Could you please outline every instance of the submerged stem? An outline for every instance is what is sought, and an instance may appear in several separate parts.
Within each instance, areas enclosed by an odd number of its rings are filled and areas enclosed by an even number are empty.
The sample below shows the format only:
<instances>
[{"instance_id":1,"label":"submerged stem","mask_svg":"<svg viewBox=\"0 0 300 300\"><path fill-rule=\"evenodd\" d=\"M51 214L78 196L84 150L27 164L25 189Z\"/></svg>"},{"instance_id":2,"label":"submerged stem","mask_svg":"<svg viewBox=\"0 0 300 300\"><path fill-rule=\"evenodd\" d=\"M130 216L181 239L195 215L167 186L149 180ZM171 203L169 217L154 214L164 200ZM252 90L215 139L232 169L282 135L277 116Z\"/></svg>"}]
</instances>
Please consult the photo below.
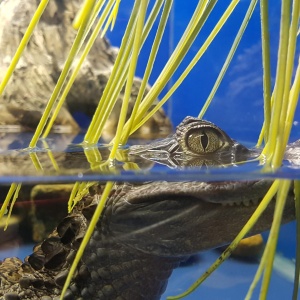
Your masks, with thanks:
<instances>
[{"instance_id":1,"label":"submerged stem","mask_svg":"<svg viewBox=\"0 0 300 300\"><path fill-rule=\"evenodd\" d=\"M190 288L180 295L167 297L168 300L174 300L181 299L191 293L205 280L230 256L232 252L240 241L251 229L257 221L269 204L271 200L272 200L278 189L280 181L279 180L275 180L262 200L248 221L232 242L216 261L209 267L206 271Z\"/></svg>"},{"instance_id":2,"label":"submerged stem","mask_svg":"<svg viewBox=\"0 0 300 300\"><path fill-rule=\"evenodd\" d=\"M273 267L273 263L276 249L281 221L283 212L291 182L290 180L281 180L277 196L274 217L270 233L265 251L267 254L266 258L264 275L260 295L260 299L266 299L268 291L271 276Z\"/></svg>"},{"instance_id":3,"label":"submerged stem","mask_svg":"<svg viewBox=\"0 0 300 300\"><path fill-rule=\"evenodd\" d=\"M64 285L61 293L60 300L63 300L68 287L70 284L73 276L76 270L78 264L90 239L93 233L97 223L98 222L103 210L105 206L106 201L112 188L114 183L112 182L107 182L96 209L89 225L79 248L77 252L74 260L72 264Z\"/></svg>"}]
</instances>

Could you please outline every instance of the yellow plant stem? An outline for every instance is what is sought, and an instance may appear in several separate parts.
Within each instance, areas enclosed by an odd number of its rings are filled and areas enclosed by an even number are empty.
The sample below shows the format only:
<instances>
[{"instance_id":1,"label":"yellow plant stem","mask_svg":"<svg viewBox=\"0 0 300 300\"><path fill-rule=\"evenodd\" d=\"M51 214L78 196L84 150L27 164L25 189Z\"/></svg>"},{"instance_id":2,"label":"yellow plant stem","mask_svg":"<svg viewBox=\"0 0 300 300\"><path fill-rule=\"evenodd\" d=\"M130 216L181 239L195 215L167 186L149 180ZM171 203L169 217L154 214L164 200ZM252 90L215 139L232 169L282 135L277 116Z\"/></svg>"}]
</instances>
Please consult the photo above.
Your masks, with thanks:
<instances>
[{"instance_id":1,"label":"yellow plant stem","mask_svg":"<svg viewBox=\"0 0 300 300\"><path fill-rule=\"evenodd\" d=\"M43 140L43 142L42 140L43 146L46 150L47 148L47 153L52 164L55 170L55 171L59 172L59 167L51 150L46 140Z\"/></svg>"},{"instance_id":2,"label":"yellow plant stem","mask_svg":"<svg viewBox=\"0 0 300 300\"><path fill-rule=\"evenodd\" d=\"M11 202L10 207L6 221L5 228L4 226L4 231L6 230L9 224L9 222L12 212L12 210L16 201L18 197L18 195L22 185L20 184L18 184L14 192L12 201Z\"/></svg>"},{"instance_id":3,"label":"yellow plant stem","mask_svg":"<svg viewBox=\"0 0 300 300\"><path fill-rule=\"evenodd\" d=\"M266 299L268 291L270 280L273 268L274 257L275 255L278 238L282 217L283 212L290 186L291 182L290 180L282 180L278 189L274 217L267 244L265 251L269 254L266 257L266 262L263 280L260 295L260 299Z\"/></svg>"},{"instance_id":4,"label":"yellow plant stem","mask_svg":"<svg viewBox=\"0 0 300 300\"><path fill-rule=\"evenodd\" d=\"M136 64L141 44L141 38L143 30L144 21L146 13L148 2L147 0L142 0L138 6L139 13L137 22L135 30L135 35L134 37L132 59L130 64L124 98L119 122L117 130L116 138L116 142L113 146L110 156L110 159L114 159L117 150L121 132L124 124L127 111L128 102L130 97ZM73 275L77 267L79 261L83 254L84 250L90 239L96 225L100 217L105 206L106 201L113 186L114 182L107 182L98 205L94 214L93 215L91 222L86 233L77 253L63 288L61 296L62 300L71 281Z\"/></svg>"},{"instance_id":5,"label":"yellow plant stem","mask_svg":"<svg viewBox=\"0 0 300 300\"><path fill-rule=\"evenodd\" d=\"M59 77L58 81L50 98L34 134L29 145L30 148L34 148L37 142L40 137L48 119L58 95L62 87L68 73L71 67L73 61L77 53L83 37L85 32L85 30L88 24L89 18L92 13L95 2L95 0L87 0L87 4L88 4L86 8L88 12L84 21L83 21L81 26L75 39L68 56L63 69Z\"/></svg>"},{"instance_id":6,"label":"yellow plant stem","mask_svg":"<svg viewBox=\"0 0 300 300\"><path fill-rule=\"evenodd\" d=\"M111 24L111 30L112 30L115 24L117 18L118 10L119 12L119 7L121 0L116 0L116 4L115 5L112 13L113 19L113 20Z\"/></svg>"},{"instance_id":7,"label":"yellow plant stem","mask_svg":"<svg viewBox=\"0 0 300 300\"><path fill-rule=\"evenodd\" d=\"M125 135L128 134L129 127L137 128L136 124L140 121L147 111L154 102L160 92L170 79L172 75L176 69L179 65L184 56L183 52L187 52L193 41L196 37L209 13L212 9L216 1L210 2L210 6L206 7L208 1L204 1L198 3L197 7L189 23L176 48L171 56L168 61L160 75L139 107L134 121L128 121L124 127L124 134L122 137L122 141L125 140ZM134 132L137 129L132 129L130 133ZM160 101L158 105L163 106Z\"/></svg>"},{"instance_id":8,"label":"yellow plant stem","mask_svg":"<svg viewBox=\"0 0 300 300\"><path fill-rule=\"evenodd\" d=\"M139 14L136 26L134 38L133 49L130 66L129 67L127 81L120 115L116 134L115 137L115 141L111 150L110 154L109 159L114 159L120 142L121 136L126 119L129 102L131 94L131 90L134 78L136 66L141 45L141 40L148 3L148 0L141 0L139 11Z\"/></svg>"},{"instance_id":9,"label":"yellow plant stem","mask_svg":"<svg viewBox=\"0 0 300 300\"><path fill-rule=\"evenodd\" d=\"M1 207L0 212L0 220L3 216L3 215L7 213L7 209L10 202L14 194L19 188L18 186L20 185L21 187L21 184L16 183L12 183L4 201Z\"/></svg>"},{"instance_id":10,"label":"yellow plant stem","mask_svg":"<svg viewBox=\"0 0 300 300\"><path fill-rule=\"evenodd\" d=\"M267 125L265 120L264 120L259 136L256 146L258 149L262 144L264 140L265 143L265 149L268 149L268 145L267 147L269 134L270 129L270 122L271 118L270 117L269 124L269 125ZM274 101L274 95L272 92L270 103L270 106L272 109L272 105ZM263 150L262 153L262 155L265 155L266 151L267 150ZM267 130L264 128L268 127L268 129ZM274 87L274 90L276 90L276 87ZM265 106L265 103L264 104Z\"/></svg>"},{"instance_id":11,"label":"yellow plant stem","mask_svg":"<svg viewBox=\"0 0 300 300\"><path fill-rule=\"evenodd\" d=\"M90 165L92 170L95 171L97 166L102 162L102 157L100 152L98 148L94 147L92 147L90 148L84 149L84 152L87 159Z\"/></svg>"},{"instance_id":12,"label":"yellow plant stem","mask_svg":"<svg viewBox=\"0 0 300 300\"><path fill-rule=\"evenodd\" d=\"M250 19L256 6L258 0L252 0L249 6L245 16L237 34L235 38L231 48L228 54L220 72L219 73L216 81L209 95L198 116L199 118L203 118L204 115L212 101L214 97L216 92L219 87L226 72L230 64L238 46ZM232 12L239 1L237 1L230 11L226 12L226 22ZM222 27L225 24L221 24ZM230 3L233 4L233 1Z\"/></svg>"},{"instance_id":13,"label":"yellow plant stem","mask_svg":"<svg viewBox=\"0 0 300 300\"><path fill-rule=\"evenodd\" d=\"M266 131L267 133L268 131L267 132L265 128L266 126L266 122L264 121L260 132L258 140L255 146L257 148L261 147L262 144L265 139L266 135Z\"/></svg>"},{"instance_id":14,"label":"yellow plant stem","mask_svg":"<svg viewBox=\"0 0 300 300\"><path fill-rule=\"evenodd\" d=\"M43 168L37 156L37 153L35 152L29 152L29 155L32 161L35 168L38 172L42 172L43 170Z\"/></svg>"},{"instance_id":15,"label":"yellow plant stem","mask_svg":"<svg viewBox=\"0 0 300 300\"><path fill-rule=\"evenodd\" d=\"M130 60L130 55L132 51L133 38L132 34L134 25L137 17L137 2L135 2L121 45L114 67L104 90L90 125L84 138L85 143L89 144L93 144L97 143L102 133L103 127L111 112L116 102L121 90L125 83L128 71ZM164 0L158 0L153 7L143 31L142 40L142 44L144 43L156 19Z\"/></svg>"},{"instance_id":16,"label":"yellow plant stem","mask_svg":"<svg viewBox=\"0 0 300 300\"><path fill-rule=\"evenodd\" d=\"M284 145L281 147L276 147L274 155L274 159L278 159L280 163L284 155L285 147L288 141L296 108L298 102L299 90L299 59L298 62L298 66L296 70L296 74L292 88L290 89L294 66L295 56L297 41L297 37L298 19L300 11L300 1L294 1L292 12L292 17L291 24L289 32L289 37L287 57L287 63L285 81L283 99L283 107L281 111L280 128L279 127L280 132L279 134L283 136L282 140Z\"/></svg>"},{"instance_id":17,"label":"yellow plant stem","mask_svg":"<svg viewBox=\"0 0 300 300\"><path fill-rule=\"evenodd\" d=\"M82 6L78 13L77 13L73 22L72 25L74 29L78 30L82 24L85 19L86 19L89 7L89 5L88 0L85 0L85 1ZM104 5L105 0L100 0L95 4L94 13L96 13L97 14L99 6L100 7ZM113 1L115 0L111 0L109 3L113 4Z\"/></svg>"},{"instance_id":18,"label":"yellow plant stem","mask_svg":"<svg viewBox=\"0 0 300 300\"><path fill-rule=\"evenodd\" d=\"M210 1L205 7L204 2L199 2L191 19L188 26L178 44L164 68L155 82L149 92L145 97L139 108L135 119L133 125L134 129L131 133L136 130L137 126L141 121L162 90L166 85L176 70L179 66L187 52L191 47L193 42L199 33L209 15L217 1ZM128 131L127 127L129 126L128 121L124 128L124 132ZM158 105L162 106L163 104L161 100ZM156 106L157 109L160 106Z\"/></svg>"},{"instance_id":19,"label":"yellow plant stem","mask_svg":"<svg viewBox=\"0 0 300 300\"><path fill-rule=\"evenodd\" d=\"M291 26L289 26L290 14L290 0L282 2L282 8L280 34L280 43L278 59L278 63L275 86L271 102L272 110L270 125L269 136L267 136L267 143L263 151L263 155L267 156L267 162L266 167L278 168L282 163L284 153L289 137L296 107L299 95L300 84L299 63L293 85L290 91L290 85L293 72L294 62L295 48L297 36L297 31L299 11L299 1L294 1L292 16ZM264 275L260 295L260 299L266 299L271 275L280 224L285 202L289 189L290 181L284 180L281 183L277 197L274 219L271 230L269 239L260 264L254 279L247 294L246 299L250 299L253 291L264 271Z\"/></svg>"},{"instance_id":20,"label":"yellow plant stem","mask_svg":"<svg viewBox=\"0 0 300 300\"><path fill-rule=\"evenodd\" d=\"M287 113L284 126L285 126L285 132L286 132L283 139L283 145L286 145L288 141L290 133L293 123L295 113L299 98L300 88L300 60L298 60L298 65L296 71L294 82L290 92Z\"/></svg>"},{"instance_id":21,"label":"yellow plant stem","mask_svg":"<svg viewBox=\"0 0 300 300\"><path fill-rule=\"evenodd\" d=\"M112 98L113 91L115 91L118 83L122 86L119 87L120 91L125 81L125 76L124 78L124 82L120 83L121 74L123 70L125 70L126 59L128 59L131 50L132 40L132 33L135 22L137 17L138 4L139 3L135 2L128 24L124 34L120 49L110 76L104 90L88 129L86 133L84 138L84 142L88 144L92 144L96 140L97 142L102 133L103 127L108 118L109 114L105 115L104 112L106 107L108 111L109 102L112 104L111 110L113 106L119 93L116 94L114 98Z\"/></svg>"},{"instance_id":22,"label":"yellow plant stem","mask_svg":"<svg viewBox=\"0 0 300 300\"><path fill-rule=\"evenodd\" d=\"M85 6L88 0L85 0L82 5L80 9L75 16L74 20L73 21L72 25L75 30L78 30L80 27L84 18Z\"/></svg>"},{"instance_id":23,"label":"yellow plant stem","mask_svg":"<svg viewBox=\"0 0 300 300\"><path fill-rule=\"evenodd\" d=\"M289 104L291 80L293 75L294 64L295 54L297 39L297 32L300 8L300 1L294 1L292 12L291 27L290 25L289 33L288 48L287 52L286 71L284 84L283 91L283 102L281 111L281 115L279 123L279 137L283 137L276 145L274 156L275 165L281 164L285 149L284 140L286 144L291 131L286 129L286 125L287 113ZM282 145L279 144L282 142ZM294 110L293 115L294 117Z\"/></svg>"},{"instance_id":24,"label":"yellow plant stem","mask_svg":"<svg viewBox=\"0 0 300 300\"><path fill-rule=\"evenodd\" d=\"M143 78L134 107L129 120L127 130L122 134L121 145L125 144L130 134L132 128L133 122L140 104L144 95L145 90L149 80L150 75L152 71L158 50L167 22L171 9L174 0L166 0L156 34L149 57Z\"/></svg>"},{"instance_id":25,"label":"yellow plant stem","mask_svg":"<svg viewBox=\"0 0 300 300\"><path fill-rule=\"evenodd\" d=\"M102 34L101 32L101 37L104 37L108 29L109 25L111 25L111 30L113 30L117 16L119 8L119 7L121 0L115 0L114 3L115 4L111 13L104 28Z\"/></svg>"},{"instance_id":26,"label":"yellow plant stem","mask_svg":"<svg viewBox=\"0 0 300 300\"><path fill-rule=\"evenodd\" d=\"M282 214L286 199L287 194L290 186L290 180L278 180L278 190L275 209L274 215L274 219L272 225L271 231L262 257L259 266L252 283L244 300L250 300L254 290L258 282L261 277L264 270L265 270L265 273L260 296L260 299L265 299L269 283L269 281L272 269L272 265L274 260L275 251L278 237L279 226L280 228Z\"/></svg>"},{"instance_id":27,"label":"yellow plant stem","mask_svg":"<svg viewBox=\"0 0 300 300\"><path fill-rule=\"evenodd\" d=\"M63 300L65 294L75 272L78 264L90 239L93 233L94 229L95 228L105 206L106 201L114 184L113 182L107 182L96 209L94 213L90 223L85 234L81 244L77 252L67 277L61 293L60 300Z\"/></svg>"},{"instance_id":28,"label":"yellow plant stem","mask_svg":"<svg viewBox=\"0 0 300 300\"><path fill-rule=\"evenodd\" d=\"M149 112L145 117L141 118L141 117L147 110L143 110L142 104L138 112L138 116L134 123L135 125L131 131L130 134L134 132L153 116L172 95L180 85L192 69L200 59L207 49L217 34L228 19L230 15L233 11L236 5L238 4L239 0L235 0L237 1L232 1L206 40L196 54L192 60L184 71L172 86L160 102L156 105L154 109ZM144 100L147 101L148 93ZM139 123L136 122L140 119Z\"/></svg>"},{"instance_id":29,"label":"yellow plant stem","mask_svg":"<svg viewBox=\"0 0 300 300\"><path fill-rule=\"evenodd\" d=\"M283 103L284 89L284 85L286 74L286 69L289 35L290 6L290 0L285 0L287 1L282 1L281 20L280 31L280 41L279 46L278 61L274 94L274 98L271 117L270 130L268 140L268 142L263 151L267 158L266 169L270 166L273 168L279 167L281 163L277 158L273 159L274 152L276 148L276 146L283 147L282 143L281 138L278 134L282 108Z\"/></svg>"},{"instance_id":30,"label":"yellow plant stem","mask_svg":"<svg viewBox=\"0 0 300 300\"><path fill-rule=\"evenodd\" d=\"M96 184L98 183L96 182L79 182L78 189L77 188L76 194L72 200L70 196L68 207L70 206L70 211L72 211L75 206L78 202L82 200L82 198L89 194L89 189ZM72 193L73 195L73 190Z\"/></svg>"},{"instance_id":31,"label":"yellow plant stem","mask_svg":"<svg viewBox=\"0 0 300 300\"><path fill-rule=\"evenodd\" d=\"M100 31L111 8L111 6L107 5L100 17L95 28L84 49L75 68L74 69L63 92L51 117L44 132L42 138L46 138L50 132L53 125L58 115L61 108L64 103L67 96L77 76L84 61L92 47L95 41L98 36ZM101 8L101 6L97 6L97 14Z\"/></svg>"},{"instance_id":32,"label":"yellow plant stem","mask_svg":"<svg viewBox=\"0 0 300 300\"><path fill-rule=\"evenodd\" d=\"M39 20L43 13L49 1L50 0L42 0L36 10L22 39L12 60L9 67L8 68L0 85L0 95L2 94L19 60L22 54L30 39L34 29L39 21Z\"/></svg>"},{"instance_id":33,"label":"yellow plant stem","mask_svg":"<svg viewBox=\"0 0 300 300\"><path fill-rule=\"evenodd\" d=\"M277 178L273 183L253 214L233 241L215 262L209 268L190 288L180 295L167 297L168 300L174 300L181 299L186 296L193 292L200 284L210 276L213 271L214 271L229 257L240 241L250 231L257 221L269 204L275 195L278 189L280 182Z\"/></svg>"},{"instance_id":34,"label":"yellow plant stem","mask_svg":"<svg viewBox=\"0 0 300 300\"><path fill-rule=\"evenodd\" d=\"M69 198L68 203L68 213L69 213L72 211L74 204L75 206L74 201L75 197L79 189L80 183L78 180L74 185Z\"/></svg>"},{"instance_id":35,"label":"yellow plant stem","mask_svg":"<svg viewBox=\"0 0 300 300\"><path fill-rule=\"evenodd\" d=\"M268 5L269 0L261 0L260 3L261 30L262 50L263 77L264 102L264 125L260 134L263 135L265 142L268 140L271 114L271 76L270 53L270 37L269 30ZM259 145L263 142L261 141L258 145Z\"/></svg>"},{"instance_id":36,"label":"yellow plant stem","mask_svg":"<svg viewBox=\"0 0 300 300\"><path fill-rule=\"evenodd\" d=\"M0 220L7 211L7 208L10 203L10 207L8 213L8 217L6 221L6 225L4 229L5 230L6 230L9 222L13 207L18 197L18 195L22 185L21 183L12 183L4 201L4 202L1 207L0 212ZM37 171L41 172L43 169L38 158L36 153L32 153L30 152L29 154L35 167Z\"/></svg>"}]
</instances>

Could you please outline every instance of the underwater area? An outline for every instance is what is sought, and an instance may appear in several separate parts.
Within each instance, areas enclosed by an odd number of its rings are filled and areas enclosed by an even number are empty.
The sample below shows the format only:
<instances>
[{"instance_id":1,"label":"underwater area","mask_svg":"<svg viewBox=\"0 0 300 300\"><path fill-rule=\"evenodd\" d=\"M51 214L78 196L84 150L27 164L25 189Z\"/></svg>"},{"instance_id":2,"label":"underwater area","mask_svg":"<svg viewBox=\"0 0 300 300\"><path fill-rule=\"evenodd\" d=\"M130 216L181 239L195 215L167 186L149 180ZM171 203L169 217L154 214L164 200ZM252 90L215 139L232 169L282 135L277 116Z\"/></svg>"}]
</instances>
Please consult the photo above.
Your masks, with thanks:
<instances>
[{"instance_id":1,"label":"underwater area","mask_svg":"<svg viewBox=\"0 0 300 300\"><path fill-rule=\"evenodd\" d=\"M296 109L289 141L291 145L284 158L281 167L275 170L264 168L264 162L259 155L264 147L255 148L264 121L263 76L261 57L260 11L257 5L226 74L203 118L209 122L200 123L209 131L200 131L199 143L206 151L213 143L218 143L217 155L200 156L192 155L188 159L182 156L182 143L186 125L194 135L193 127L199 120L184 119L188 116L196 118L210 92L230 49L233 39L250 4L240 0L231 20L222 27L220 36L215 39L203 57L163 107L166 117L172 125L167 135L155 137L147 128L136 136L130 137L126 144L118 148L115 160L109 161L113 146L109 142L113 136L110 129L93 145L84 142L92 118L84 108L84 101L75 109L70 109L72 116L81 129L75 133L61 132L59 126L45 138L39 139L34 148L28 147L33 136L32 130L28 132L5 131L1 126L0 151L0 185L1 193L0 204L4 203L11 184L23 184L15 203L8 205L0 224L1 231L6 227L7 215L11 213L9 227L0 233L0 262L9 257L17 257L22 260L33 252L44 239L66 215L70 206L68 202L74 183L87 184L80 192L87 190L92 194L94 184L116 183L116 187L124 185L137 186L137 192L132 198L125 196L125 202L130 206L138 205L147 207L146 201L150 199L158 203L164 196L179 205L177 201L184 194L176 190L184 187L191 205L178 211L173 215L159 216L156 224L149 223L149 235L143 235L148 221L146 213L133 214L134 221L126 220L122 213L108 226L114 239L128 242L129 246L125 250L136 247L146 253L161 250L156 244L151 245L151 239L155 240L155 234L161 234L167 242L178 235L180 240L178 248L185 247L185 231L177 225L177 215L188 215L181 226L189 224L189 214L195 207L193 201L201 199L194 195L190 183L221 184L234 181L238 185L247 182L271 182L278 179L300 180L300 145L296 142L300 137L300 107ZM253 252L240 255L234 254L216 270L194 291L183 299L195 300L234 299L244 299L255 275L270 232L264 230L261 236L263 240ZM285 219L286 224L281 226L268 293L268 299L292 299L294 284L296 252L296 222L289 214ZM160 288L165 290L160 299L178 295L187 290L220 256L228 242L218 238L216 230L209 228L211 239L221 240L218 248L185 255L182 263L172 272L167 285ZM182 35L199 1L195 0L183 1L174 0L155 65L148 81L149 85L153 85ZM204 38L213 28L228 4L221 0L212 12L200 35L196 39L183 61L158 97L162 99L168 92L178 77L204 42ZM135 0L121 1L114 29L105 33L112 47L120 47ZM276 64L279 39L281 1L275 1L269 6L271 65ZM155 30L153 28L140 54L135 76L142 78ZM235 204L228 200L225 207L227 211L232 207L257 205L256 199L242 200L248 196L247 183L245 188L241 188ZM77 299L118 299L108 292L99 296L83 296ZM170 217L172 233L161 232L164 222L168 223ZM155 193L165 182L170 192L163 194ZM252 299L261 299L259 284L252 294ZM224 228L229 221L221 213L219 226ZM240 224L230 236L234 238L244 224ZM150 183L150 188L144 190L138 188ZM272 70L272 81L275 81L275 66ZM149 276L150 286L157 278ZM103 192L104 188L96 186L96 195L99 189ZM203 217L209 222L209 213ZM120 191L116 188L109 196ZM196 218L197 208L191 216ZM295 58L299 54L298 43ZM151 8L155 1L149 1ZM186 238L188 244L194 241ZM145 278L140 277L143 286ZM216 136L221 142L215 142ZM265 192L257 198L263 198ZM88 251L86 256L93 256ZM161 204L162 208L170 208ZM152 210L156 212L156 205Z\"/></svg>"}]
</instances>

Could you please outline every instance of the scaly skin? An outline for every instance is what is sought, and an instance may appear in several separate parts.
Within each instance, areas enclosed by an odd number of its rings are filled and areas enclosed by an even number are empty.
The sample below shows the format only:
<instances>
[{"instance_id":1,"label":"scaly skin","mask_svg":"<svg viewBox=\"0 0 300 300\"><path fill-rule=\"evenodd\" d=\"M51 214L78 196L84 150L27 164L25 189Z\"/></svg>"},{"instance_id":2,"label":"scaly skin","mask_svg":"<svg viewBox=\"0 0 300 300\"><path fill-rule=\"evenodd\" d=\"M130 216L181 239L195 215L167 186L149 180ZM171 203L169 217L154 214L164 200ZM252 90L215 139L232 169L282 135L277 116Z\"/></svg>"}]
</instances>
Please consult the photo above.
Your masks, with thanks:
<instances>
[{"instance_id":1,"label":"scaly skin","mask_svg":"<svg viewBox=\"0 0 300 300\"><path fill-rule=\"evenodd\" d=\"M191 254L228 243L233 239L251 215L271 184L270 180L258 180L238 182L151 182L140 184L120 183L115 185L107 201L106 206L83 256L70 286L64 299L126 299L130 300L159 299L165 288L172 270L184 259ZM58 299L67 274L103 190L100 185L92 189L89 195L84 198L68 216L61 221L51 235L42 243L34 248L33 253L22 262L16 258L5 259L0 266L0 299L40 299L45 300ZM184 121L178 129L186 137L193 135L199 139L199 133L196 129L201 129L200 136L207 135L204 139L200 138L201 150L210 150L212 145L217 145L212 154L194 155L175 135L167 140L144 147L132 147L131 154L145 156L155 161L159 148L170 155L164 157L163 163L183 162L183 166L196 159L203 165L213 162L228 162L227 152L232 159L250 154L245 148L231 139L213 124L189 118ZM274 207L274 202L267 209L252 231L256 233L269 228L272 222ZM288 197L283 221L287 222L295 218L293 194L291 190ZM299 157L299 142L289 148L290 157ZM210 142L210 138L216 139L214 135L205 130L218 130L218 137L223 143ZM190 124L194 125L192 130L184 131ZM246 203L248 205L225 205L234 203Z\"/></svg>"}]
</instances>

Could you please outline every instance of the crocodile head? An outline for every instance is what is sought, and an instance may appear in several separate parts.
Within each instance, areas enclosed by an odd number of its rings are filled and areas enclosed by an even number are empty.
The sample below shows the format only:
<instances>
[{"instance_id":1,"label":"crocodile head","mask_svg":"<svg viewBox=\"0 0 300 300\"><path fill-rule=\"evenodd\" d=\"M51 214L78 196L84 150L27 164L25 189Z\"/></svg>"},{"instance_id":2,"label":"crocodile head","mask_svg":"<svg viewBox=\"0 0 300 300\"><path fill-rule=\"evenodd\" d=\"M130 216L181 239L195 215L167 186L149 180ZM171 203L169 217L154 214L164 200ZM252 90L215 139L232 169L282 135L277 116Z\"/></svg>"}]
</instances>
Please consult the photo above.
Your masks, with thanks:
<instances>
[{"instance_id":1,"label":"crocodile head","mask_svg":"<svg viewBox=\"0 0 300 300\"><path fill-rule=\"evenodd\" d=\"M230 242L237 234L253 213L271 185L273 180L262 179L234 181L217 181L199 182L196 177L194 181L188 181L172 182L168 181L148 182L140 184L125 184L121 196L109 199L108 204L113 207L109 212L107 219L109 223L108 227L114 238L145 252L165 256L177 256L190 254L198 251L216 247ZM177 128L176 133L166 139L142 146L134 146L130 148L130 155L134 157L138 156L173 168L194 167L223 166L236 166L236 164L258 155L257 150L250 150L241 144L233 140L222 130L212 123L188 116ZM272 223L275 199L264 213L251 233L259 232L269 229ZM291 189L287 202L283 222L287 222L295 218L293 193ZM289 147L288 151L296 155L299 151L299 142Z\"/></svg>"},{"instance_id":2,"label":"crocodile head","mask_svg":"<svg viewBox=\"0 0 300 300\"><path fill-rule=\"evenodd\" d=\"M246 147L232 139L221 129L214 124L204 120L192 117L186 117L179 125L176 129L176 133L162 140L156 141L147 145L131 146L129 153L132 158L139 157L165 165L171 168L202 167L221 166L232 165L239 162L244 161L253 156L257 155L257 151L247 149Z\"/></svg>"}]
</instances>

